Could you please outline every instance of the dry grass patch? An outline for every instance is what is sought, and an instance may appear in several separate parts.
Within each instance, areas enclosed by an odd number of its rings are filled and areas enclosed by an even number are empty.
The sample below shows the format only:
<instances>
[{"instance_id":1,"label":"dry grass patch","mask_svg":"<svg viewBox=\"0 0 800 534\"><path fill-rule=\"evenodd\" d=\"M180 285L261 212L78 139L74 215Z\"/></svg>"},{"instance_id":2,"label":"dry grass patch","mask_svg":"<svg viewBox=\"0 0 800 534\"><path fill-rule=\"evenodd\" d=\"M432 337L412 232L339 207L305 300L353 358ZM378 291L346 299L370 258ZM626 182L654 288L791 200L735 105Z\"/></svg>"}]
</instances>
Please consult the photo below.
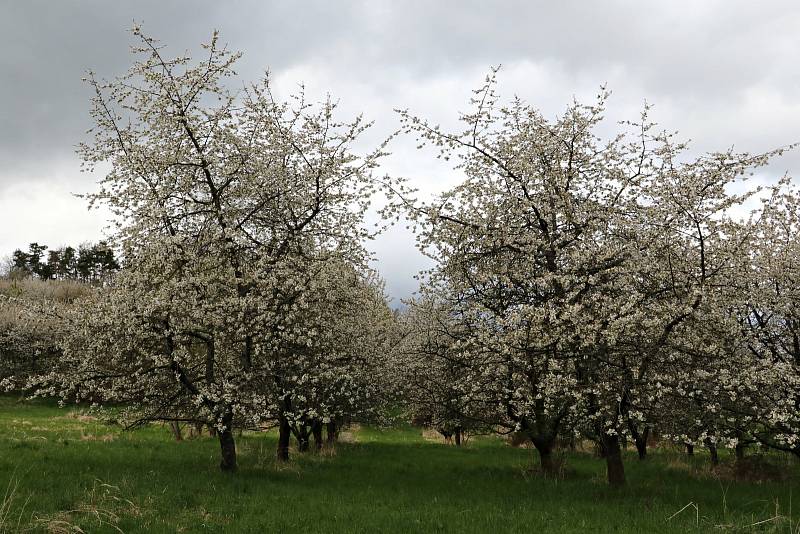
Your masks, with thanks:
<instances>
[{"instance_id":1,"label":"dry grass patch","mask_svg":"<svg viewBox=\"0 0 800 534\"><path fill-rule=\"evenodd\" d=\"M101 435L89 434L81 433L80 440L83 441L93 441L110 442L115 440L116 436L113 434L105 434Z\"/></svg>"},{"instance_id":2,"label":"dry grass patch","mask_svg":"<svg viewBox=\"0 0 800 534\"><path fill-rule=\"evenodd\" d=\"M509 445L515 448L532 449L533 445L529 438L522 433L518 432L513 432L507 435L503 438Z\"/></svg>"},{"instance_id":3,"label":"dry grass patch","mask_svg":"<svg viewBox=\"0 0 800 534\"><path fill-rule=\"evenodd\" d=\"M91 488L87 490L85 497L75 508L39 517L34 517L31 527L41 529L54 534L69 534L89 532L102 528L123 532L118 525L122 516L133 517L138 517L142 515L142 509L129 499L122 497L120 487L105 483L100 480L95 480ZM84 530L80 525L88 522L93 526L92 530Z\"/></svg>"},{"instance_id":4,"label":"dry grass patch","mask_svg":"<svg viewBox=\"0 0 800 534\"><path fill-rule=\"evenodd\" d=\"M343 443L357 443L358 441L357 433L361 430L361 424L354 423L349 425L338 433L338 440Z\"/></svg>"},{"instance_id":5,"label":"dry grass patch","mask_svg":"<svg viewBox=\"0 0 800 534\"><path fill-rule=\"evenodd\" d=\"M21 529L23 516L26 508L30 500L30 496L22 500L19 491L19 480L16 476L12 475L9 479L0 503L0 533L13 532L17 532Z\"/></svg>"},{"instance_id":6,"label":"dry grass patch","mask_svg":"<svg viewBox=\"0 0 800 534\"><path fill-rule=\"evenodd\" d=\"M12 425L19 426L33 426L32 422L27 420L13 419L12 421Z\"/></svg>"},{"instance_id":7,"label":"dry grass patch","mask_svg":"<svg viewBox=\"0 0 800 534\"><path fill-rule=\"evenodd\" d=\"M423 428L421 432L422 437L427 441L431 442L440 443L445 443L444 437L437 431L433 429L429 428Z\"/></svg>"},{"instance_id":8,"label":"dry grass patch","mask_svg":"<svg viewBox=\"0 0 800 534\"><path fill-rule=\"evenodd\" d=\"M99 422L99 418L79 411L71 411L65 415L56 419L64 419L75 420L81 422Z\"/></svg>"},{"instance_id":9,"label":"dry grass patch","mask_svg":"<svg viewBox=\"0 0 800 534\"><path fill-rule=\"evenodd\" d=\"M712 479L726 481L757 483L785 481L791 479L791 470L770 458L760 455L752 455L738 461L722 463L715 466L707 462L699 463L688 458L672 458L665 464L669 470L684 472L694 478L703 479Z\"/></svg>"}]
</instances>

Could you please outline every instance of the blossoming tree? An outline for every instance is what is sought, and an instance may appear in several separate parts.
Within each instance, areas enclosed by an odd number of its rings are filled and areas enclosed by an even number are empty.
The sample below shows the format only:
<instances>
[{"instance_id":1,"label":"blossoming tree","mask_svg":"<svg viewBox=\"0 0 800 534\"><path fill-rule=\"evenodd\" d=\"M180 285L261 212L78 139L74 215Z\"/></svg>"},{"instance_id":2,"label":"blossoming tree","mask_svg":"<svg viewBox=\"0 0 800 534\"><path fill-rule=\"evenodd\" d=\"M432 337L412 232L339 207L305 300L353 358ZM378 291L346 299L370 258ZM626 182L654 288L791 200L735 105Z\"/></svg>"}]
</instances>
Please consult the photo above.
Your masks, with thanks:
<instances>
[{"instance_id":1,"label":"blossoming tree","mask_svg":"<svg viewBox=\"0 0 800 534\"><path fill-rule=\"evenodd\" d=\"M463 318L473 353L483 355L471 378L484 384L480 392L492 391L498 415L495 426L510 426L528 436L540 454L544 471L554 470L551 453L559 434L574 427L599 440L607 462L609 484L625 484L620 437L630 433L643 446L648 422L645 415L659 395L660 385L675 381L654 378L676 368L670 343L679 330L703 314L703 308L718 306L740 257L746 254L746 243L736 239L742 227L732 214L752 193L734 194L730 188L784 149L757 155L723 152L687 159L685 144L675 141L675 135L656 131L644 110L640 122L629 122L620 134L605 141L595 133L604 116L606 92L592 106L575 103L554 120L547 120L536 109L518 99L502 107L494 90L494 74L474 96L473 111L462 116L464 130L452 134L401 110L406 131L440 150L440 158L456 158L465 181L430 203L413 203L403 198L410 217L422 226L417 242L436 262L426 281L432 287L448 287L452 315Z\"/></svg>"},{"instance_id":2,"label":"blossoming tree","mask_svg":"<svg viewBox=\"0 0 800 534\"><path fill-rule=\"evenodd\" d=\"M276 370L323 344L318 325L307 329L309 309L318 304L316 274L324 263L335 260L358 271L365 263L363 215L380 183L372 175L383 148L358 157L351 148L369 124L359 117L349 122L338 121L333 101L311 106L300 93L288 104L274 99L268 77L246 87L231 87L238 57L220 45L216 33L205 47L207 57L197 62L188 57L166 58L162 46L135 27L137 60L126 75L107 82L88 76L93 91L94 140L79 147L88 169L102 163L111 168L100 181L100 191L88 197L92 204L104 203L116 216L115 244L122 250L125 267L111 288L98 296L77 321L81 326L68 344L63 365L41 380L40 391L126 403L130 425L155 420L205 422L218 428L223 471L237 468L233 427L254 426L277 417L287 419L286 394L276 397L271 393L293 389Z\"/></svg>"}]
</instances>

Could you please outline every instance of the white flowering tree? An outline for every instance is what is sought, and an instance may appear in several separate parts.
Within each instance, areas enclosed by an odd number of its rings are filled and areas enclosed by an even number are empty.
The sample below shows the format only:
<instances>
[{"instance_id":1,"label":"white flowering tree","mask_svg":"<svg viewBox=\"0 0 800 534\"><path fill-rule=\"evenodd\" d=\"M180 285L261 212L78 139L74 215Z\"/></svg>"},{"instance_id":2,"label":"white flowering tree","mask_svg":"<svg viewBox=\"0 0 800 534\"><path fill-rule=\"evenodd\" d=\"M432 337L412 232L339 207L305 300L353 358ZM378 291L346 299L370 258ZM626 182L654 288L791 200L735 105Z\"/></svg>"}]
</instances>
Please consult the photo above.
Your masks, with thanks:
<instances>
[{"instance_id":1,"label":"white flowering tree","mask_svg":"<svg viewBox=\"0 0 800 534\"><path fill-rule=\"evenodd\" d=\"M473 430L484 431L497 419L493 396L481 395L482 382L475 375L481 356L469 347L470 335L466 330L464 318L451 315L453 308L444 295L440 295L428 294L423 298L410 302L402 317L400 341L395 348L391 365L399 381L404 401L413 422L432 427L457 446L461 445L466 434Z\"/></svg>"},{"instance_id":2,"label":"white flowering tree","mask_svg":"<svg viewBox=\"0 0 800 534\"><path fill-rule=\"evenodd\" d=\"M703 394L711 400L711 411L717 415L717 426L723 430L724 443L734 447L740 459L745 445L756 442L766 446L800 455L800 421L797 410L800 394L800 318L796 305L800 296L800 248L796 237L800 226L800 194L788 177L780 181L764 201L758 217L751 222L751 236L747 253L742 256L741 267L736 280L737 291L720 311L728 314L727 322L733 324L725 338L720 337L716 345L730 348L726 357L707 367L713 374L704 382Z\"/></svg>"},{"instance_id":3,"label":"white flowering tree","mask_svg":"<svg viewBox=\"0 0 800 534\"><path fill-rule=\"evenodd\" d=\"M392 391L384 372L394 339L395 317L386 303L382 283L375 273L369 271L359 272L343 262L328 261L315 274L308 308L295 324L313 336L315 343L289 349L294 357L277 360L271 375L281 378L264 384L264 389L275 388L274 397L280 399L281 410L276 418L280 427L278 458L287 460L290 433L296 437L300 452L308 449L311 435L317 448L322 448L322 426L327 427L328 441L334 441L340 425L345 422L381 422Z\"/></svg>"},{"instance_id":4,"label":"white flowering tree","mask_svg":"<svg viewBox=\"0 0 800 534\"><path fill-rule=\"evenodd\" d=\"M543 470L553 470L551 455L557 436L579 419L580 429L599 440L607 462L609 484L625 484L620 437L629 433L643 447L650 423L647 418L662 395L661 386L674 387L675 352L670 344L676 333L725 298L739 258L746 253L746 243L736 239L742 228L731 213L753 193L733 194L730 188L782 150L756 155L723 152L691 159L673 134L657 132L645 113L620 134L604 142L595 132L604 115L605 92L594 105L572 104L562 116L550 121L518 98L506 106L499 106L492 75L473 98L474 111L463 116L464 130L450 134L406 112L400 112L408 132L439 149L443 158L458 158L457 169L465 174L464 182L428 204L413 204L408 214L422 226L418 245L438 263L427 276L430 287L449 287L452 310L470 334L469 348L483 357L472 377L482 393L493 392L499 427L510 426L528 436L540 454Z\"/></svg>"},{"instance_id":5,"label":"white flowering tree","mask_svg":"<svg viewBox=\"0 0 800 534\"><path fill-rule=\"evenodd\" d=\"M686 406L683 397L696 395L693 388L677 384L710 370L715 362L730 355L731 323L726 310L734 304L753 231L751 221L741 214L744 204L758 189L752 189L740 195L733 192L754 168L765 165L779 150L765 154L753 155L728 151L690 159L684 155L685 146L662 134L647 136L652 127L643 122L643 143L655 145L644 159L642 185L636 211L639 221L630 239L637 245L626 261L626 270L614 284L617 295L627 294L629 299L612 301L623 306L604 305L613 320L603 338L593 343L604 348L600 360L605 371L595 382L605 391L596 391L605 409L597 411L604 433L629 433L636 443L641 459L646 453L647 433L660 414L676 412L674 402ZM690 446L708 436L693 427L695 408L674 423L683 426L677 435ZM696 404L704 398L698 394L692 402ZM615 468L622 470L621 461Z\"/></svg>"},{"instance_id":6,"label":"white flowering tree","mask_svg":"<svg viewBox=\"0 0 800 534\"><path fill-rule=\"evenodd\" d=\"M752 272L753 276L744 317L747 330L750 334L748 347L752 364L746 368L746 376L751 383L749 390L759 399L756 413L760 426L751 433L755 439L766 445L800 455L800 360L800 262L800 190L787 178L781 182L765 205L755 241ZM767 384L758 384L765 378L771 378Z\"/></svg>"},{"instance_id":7,"label":"white flowering tree","mask_svg":"<svg viewBox=\"0 0 800 534\"><path fill-rule=\"evenodd\" d=\"M88 196L92 204L106 204L116 216L115 244L122 249L125 267L107 293L102 293L81 317L61 368L40 380L40 392L124 402L129 408L130 425L155 420L205 422L218 428L223 471L237 468L233 427L255 426L290 414L285 395L276 397L273 392L292 390L275 371L322 345L324 340L304 322L310 308L316 305L314 266L334 260L358 269L365 261L363 214L379 184L371 175L383 148L359 158L351 149L368 125L360 117L347 123L337 120L333 101L311 106L300 93L290 104L275 101L267 78L253 84L231 88L237 55L220 46L216 33L205 47L206 57L196 62L187 57L167 58L158 42L134 28L140 47L133 49L138 58L126 75L110 81L87 77L93 89L94 140L79 147L89 169L100 163L110 165L97 193Z\"/></svg>"},{"instance_id":8,"label":"white flowering tree","mask_svg":"<svg viewBox=\"0 0 800 534\"><path fill-rule=\"evenodd\" d=\"M50 370L62 356L61 343L68 331L66 317L74 306L80 305L80 300L93 291L88 286L71 281L43 281L31 278L0 278L0 390L23 390L31 377Z\"/></svg>"},{"instance_id":9,"label":"white flowering tree","mask_svg":"<svg viewBox=\"0 0 800 534\"><path fill-rule=\"evenodd\" d=\"M408 130L441 148L444 158L460 157L458 168L467 175L464 182L432 203L412 210L410 215L424 226L418 242L439 264L430 274L431 283L452 287L457 314L468 318L472 349L484 356L473 377L482 383L481 392L493 391L498 424L527 435L539 452L544 471L553 471L552 450L564 424L586 400L576 360L587 339L597 339L608 326L602 315L582 314L583 306L599 297L604 284L623 263L631 242L614 236L625 233L629 224L625 219L637 192L636 161L620 139L606 144L599 143L592 130L601 119L605 94L593 106L573 105L556 121L547 121L539 112L518 99L508 107L497 106L492 75L473 101L475 111L464 116L465 131L450 134L406 113L402 114Z\"/></svg>"}]
</instances>

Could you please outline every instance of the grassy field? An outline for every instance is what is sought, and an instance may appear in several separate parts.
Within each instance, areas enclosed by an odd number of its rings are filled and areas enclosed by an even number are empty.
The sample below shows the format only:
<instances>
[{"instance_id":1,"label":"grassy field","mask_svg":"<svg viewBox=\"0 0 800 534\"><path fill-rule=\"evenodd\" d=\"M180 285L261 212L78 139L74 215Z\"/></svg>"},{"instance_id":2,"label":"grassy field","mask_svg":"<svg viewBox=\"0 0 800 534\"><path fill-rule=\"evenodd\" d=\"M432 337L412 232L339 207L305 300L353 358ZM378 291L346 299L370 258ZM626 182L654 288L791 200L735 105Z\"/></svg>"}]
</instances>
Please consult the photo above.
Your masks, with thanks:
<instances>
[{"instance_id":1,"label":"grassy field","mask_svg":"<svg viewBox=\"0 0 800 534\"><path fill-rule=\"evenodd\" d=\"M741 482L710 472L701 453L690 460L674 451L658 451L644 463L628 456L628 488L617 492L605 487L603 462L588 454L570 453L564 479L544 479L529 470L537 458L531 450L512 448L495 438L473 439L462 449L426 440L417 429L390 430L360 429L351 432L352 443L340 443L334 455L298 454L288 466L276 466L273 460L275 435L245 433L238 441L240 471L234 475L217 472L218 443L210 437L174 442L167 428L159 425L128 433L69 408L61 409L45 403L17 403L14 398L0 397L0 496L0 532L550 532L796 532L800 521L800 467L791 459L781 460L779 481Z\"/></svg>"}]
</instances>

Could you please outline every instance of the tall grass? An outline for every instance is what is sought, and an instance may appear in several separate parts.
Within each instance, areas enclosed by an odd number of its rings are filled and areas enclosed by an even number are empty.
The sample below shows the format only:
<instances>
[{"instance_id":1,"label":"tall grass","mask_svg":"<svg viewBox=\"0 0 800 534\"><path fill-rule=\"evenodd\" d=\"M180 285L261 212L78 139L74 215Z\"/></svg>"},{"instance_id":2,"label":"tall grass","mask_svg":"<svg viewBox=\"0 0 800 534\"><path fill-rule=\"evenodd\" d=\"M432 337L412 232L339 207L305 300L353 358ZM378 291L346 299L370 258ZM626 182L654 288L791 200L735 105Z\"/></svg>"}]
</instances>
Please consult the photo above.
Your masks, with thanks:
<instances>
[{"instance_id":1,"label":"tall grass","mask_svg":"<svg viewBox=\"0 0 800 534\"><path fill-rule=\"evenodd\" d=\"M16 474L14 470L8 478L2 498L0 501L0 533L19 532L27 521L23 521L25 511L30 500L30 495L22 500L19 490L20 481Z\"/></svg>"}]
</instances>

